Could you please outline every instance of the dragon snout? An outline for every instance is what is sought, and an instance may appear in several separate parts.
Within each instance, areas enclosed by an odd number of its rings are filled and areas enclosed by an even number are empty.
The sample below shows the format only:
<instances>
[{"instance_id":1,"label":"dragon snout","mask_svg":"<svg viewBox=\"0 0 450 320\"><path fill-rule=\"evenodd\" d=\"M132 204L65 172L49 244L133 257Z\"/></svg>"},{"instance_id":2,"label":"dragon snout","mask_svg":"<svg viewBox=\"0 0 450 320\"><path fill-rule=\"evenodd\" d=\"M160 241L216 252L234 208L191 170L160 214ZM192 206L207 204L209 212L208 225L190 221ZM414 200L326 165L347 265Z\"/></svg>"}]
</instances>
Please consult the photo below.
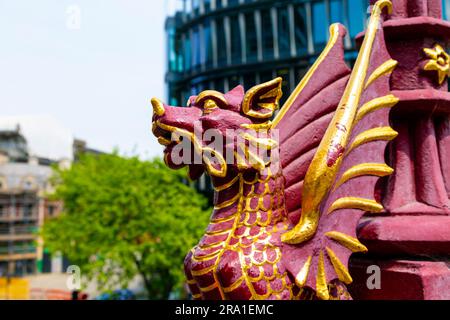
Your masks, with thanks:
<instances>
[{"instance_id":1,"label":"dragon snout","mask_svg":"<svg viewBox=\"0 0 450 320\"><path fill-rule=\"evenodd\" d=\"M163 116L165 112L164 106L162 102L158 99L156 98L152 98L151 101L151 103L153 107L153 113L158 116Z\"/></svg>"}]
</instances>

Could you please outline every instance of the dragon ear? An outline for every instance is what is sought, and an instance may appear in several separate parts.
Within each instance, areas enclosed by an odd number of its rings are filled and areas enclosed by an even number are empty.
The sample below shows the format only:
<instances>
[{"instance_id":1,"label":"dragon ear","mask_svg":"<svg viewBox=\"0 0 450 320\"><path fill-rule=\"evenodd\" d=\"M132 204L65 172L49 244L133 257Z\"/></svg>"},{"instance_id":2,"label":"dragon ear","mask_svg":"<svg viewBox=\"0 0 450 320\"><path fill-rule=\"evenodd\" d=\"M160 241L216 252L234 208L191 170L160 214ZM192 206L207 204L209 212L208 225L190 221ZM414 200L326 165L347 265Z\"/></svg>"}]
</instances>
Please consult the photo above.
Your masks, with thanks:
<instances>
[{"instance_id":1,"label":"dragon ear","mask_svg":"<svg viewBox=\"0 0 450 320\"><path fill-rule=\"evenodd\" d=\"M270 119L275 111L278 107L279 101L282 95L282 78L278 77L278 78L262 84L253 87L245 94L242 105L242 112L246 115L253 118L262 119Z\"/></svg>"}]
</instances>

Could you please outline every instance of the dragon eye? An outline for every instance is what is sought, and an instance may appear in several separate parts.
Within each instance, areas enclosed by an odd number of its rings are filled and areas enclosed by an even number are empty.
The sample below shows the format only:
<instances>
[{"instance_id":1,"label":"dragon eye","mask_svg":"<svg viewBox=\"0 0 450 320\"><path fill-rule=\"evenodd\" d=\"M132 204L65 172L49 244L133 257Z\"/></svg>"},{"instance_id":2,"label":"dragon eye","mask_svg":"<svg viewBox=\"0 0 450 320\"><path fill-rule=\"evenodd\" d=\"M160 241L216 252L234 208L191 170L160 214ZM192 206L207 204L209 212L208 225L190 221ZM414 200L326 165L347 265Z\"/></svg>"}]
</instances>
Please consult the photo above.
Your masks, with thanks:
<instances>
[{"instance_id":1,"label":"dragon eye","mask_svg":"<svg viewBox=\"0 0 450 320\"><path fill-rule=\"evenodd\" d=\"M203 106L205 115L206 114L211 113L213 110L218 108L218 107L217 103L213 100L211 99L207 99L209 100L206 100Z\"/></svg>"},{"instance_id":2,"label":"dragon eye","mask_svg":"<svg viewBox=\"0 0 450 320\"><path fill-rule=\"evenodd\" d=\"M208 90L200 93L197 97L195 101L195 104L200 107L203 107L205 113L210 113L213 109L220 108L224 108L227 106L227 102L223 94L217 91L212 90Z\"/></svg>"}]
</instances>

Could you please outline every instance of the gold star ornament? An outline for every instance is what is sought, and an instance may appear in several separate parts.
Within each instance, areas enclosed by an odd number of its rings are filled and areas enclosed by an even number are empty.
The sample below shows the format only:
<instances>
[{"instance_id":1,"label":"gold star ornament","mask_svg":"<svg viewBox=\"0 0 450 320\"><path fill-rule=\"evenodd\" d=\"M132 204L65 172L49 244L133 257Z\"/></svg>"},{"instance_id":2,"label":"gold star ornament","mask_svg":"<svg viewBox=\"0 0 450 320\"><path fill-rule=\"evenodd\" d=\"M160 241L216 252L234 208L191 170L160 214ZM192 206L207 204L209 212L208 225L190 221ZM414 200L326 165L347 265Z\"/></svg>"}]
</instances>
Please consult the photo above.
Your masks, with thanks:
<instances>
[{"instance_id":1,"label":"gold star ornament","mask_svg":"<svg viewBox=\"0 0 450 320\"><path fill-rule=\"evenodd\" d=\"M430 58L424 66L424 70L431 71L437 71L438 75L438 81L440 85L444 82L445 78L449 75L450 69L450 57L438 43L434 48L424 48L425 54Z\"/></svg>"}]
</instances>

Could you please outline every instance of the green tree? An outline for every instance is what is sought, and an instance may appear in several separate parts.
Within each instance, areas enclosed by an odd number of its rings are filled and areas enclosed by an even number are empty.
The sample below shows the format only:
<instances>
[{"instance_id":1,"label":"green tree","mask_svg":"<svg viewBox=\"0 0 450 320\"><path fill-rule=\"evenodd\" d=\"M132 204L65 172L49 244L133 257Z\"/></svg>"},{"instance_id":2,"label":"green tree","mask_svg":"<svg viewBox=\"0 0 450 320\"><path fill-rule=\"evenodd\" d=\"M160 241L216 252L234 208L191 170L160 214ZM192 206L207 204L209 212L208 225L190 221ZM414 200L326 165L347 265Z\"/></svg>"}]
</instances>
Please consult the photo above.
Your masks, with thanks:
<instances>
[{"instance_id":1,"label":"green tree","mask_svg":"<svg viewBox=\"0 0 450 320\"><path fill-rule=\"evenodd\" d=\"M124 158L115 153L111 155L85 155L68 170L55 169L54 183L56 188L53 198L64 201L64 209L61 215L45 223L42 233L47 248L52 252L60 252L74 264L80 266L82 275L88 280L95 280L101 290L110 290L118 287L125 288L136 275L141 275L150 299L166 299L172 291L181 290L184 282L183 259L190 248L196 243L206 227L210 210L207 206L207 199L185 184L185 172L169 170L158 158L151 161L141 161L137 158Z\"/></svg>"}]
</instances>

